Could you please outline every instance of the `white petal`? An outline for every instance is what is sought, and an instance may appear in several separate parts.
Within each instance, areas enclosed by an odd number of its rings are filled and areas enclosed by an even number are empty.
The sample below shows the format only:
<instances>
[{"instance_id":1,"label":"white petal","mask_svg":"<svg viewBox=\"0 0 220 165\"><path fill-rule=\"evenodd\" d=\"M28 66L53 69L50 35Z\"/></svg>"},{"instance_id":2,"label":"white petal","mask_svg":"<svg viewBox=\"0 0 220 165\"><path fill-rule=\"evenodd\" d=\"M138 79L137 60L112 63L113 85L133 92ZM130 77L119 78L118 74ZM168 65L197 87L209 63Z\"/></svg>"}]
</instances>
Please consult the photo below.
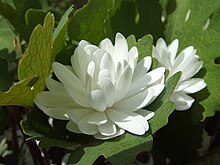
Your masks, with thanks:
<instances>
[{"instance_id":1,"label":"white petal","mask_svg":"<svg viewBox=\"0 0 220 165\"><path fill-rule=\"evenodd\" d=\"M103 40L102 40L99 46L100 48L105 50L110 54L114 53L113 52L113 45L111 41L107 38Z\"/></svg>"},{"instance_id":2,"label":"white petal","mask_svg":"<svg viewBox=\"0 0 220 165\"><path fill-rule=\"evenodd\" d=\"M175 92L171 95L170 100L175 103L176 107L176 110L185 110L189 109L192 105L192 104L194 101L195 100L191 97L182 92Z\"/></svg>"},{"instance_id":3,"label":"white petal","mask_svg":"<svg viewBox=\"0 0 220 165\"><path fill-rule=\"evenodd\" d=\"M105 53L103 56L102 60L101 58L100 66L100 70L107 69L109 72L111 76L111 78L113 81L114 83L114 76L115 72L114 63L112 58L109 54Z\"/></svg>"},{"instance_id":4,"label":"white petal","mask_svg":"<svg viewBox=\"0 0 220 165\"><path fill-rule=\"evenodd\" d=\"M165 69L164 67L161 67L157 68L147 73L147 76L150 76L151 80L147 83L150 84L151 84L157 81L158 80L164 75Z\"/></svg>"},{"instance_id":5,"label":"white petal","mask_svg":"<svg viewBox=\"0 0 220 165\"><path fill-rule=\"evenodd\" d=\"M106 123L107 121L107 117L105 113L106 112L100 112L96 111L98 112L93 112L91 116L88 118L87 122L90 124L101 125Z\"/></svg>"},{"instance_id":6,"label":"white petal","mask_svg":"<svg viewBox=\"0 0 220 165\"><path fill-rule=\"evenodd\" d=\"M55 92L43 91L45 92L41 92L37 94L34 100L38 102L44 106L49 107L77 107L80 106L76 104L73 100L71 96L67 93L63 93L58 91L57 92L53 91Z\"/></svg>"},{"instance_id":7,"label":"white petal","mask_svg":"<svg viewBox=\"0 0 220 165\"><path fill-rule=\"evenodd\" d=\"M72 109L66 112L68 116L74 123L79 124L77 123L85 117L85 116L89 116L88 115L93 113L94 111L95 110L84 108L79 108L77 109Z\"/></svg>"},{"instance_id":8,"label":"white petal","mask_svg":"<svg viewBox=\"0 0 220 165\"><path fill-rule=\"evenodd\" d=\"M159 84L155 85L147 89L152 89L154 91L153 96L149 102L148 102L146 106L153 102L163 90L165 86L164 84Z\"/></svg>"},{"instance_id":9,"label":"white petal","mask_svg":"<svg viewBox=\"0 0 220 165\"><path fill-rule=\"evenodd\" d=\"M173 41L172 42L168 47L168 51L172 54L170 54L171 56L170 57L171 61L171 65L173 65L174 60L176 56L177 51L179 46L179 42L178 39L176 39Z\"/></svg>"},{"instance_id":10,"label":"white petal","mask_svg":"<svg viewBox=\"0 0 220 165\"><path fill-rule=\"evenodd\" d=\"M180 83L179 88L178 88L174 91L182 91L187 94L189 94L197 92L201 90L206 87L206 84L203 79L197 78L191 78L191 79L181 82ZM185 85L185 89L184 87Z\"/></svg>"},{"instance_id":11,"label":"white petal","mask_svg":"<svg viewBox=\"0 0 220 165\"><path fill-rule=\"evenodd\" d=\"M72 109L69 107L56 107L50 108L46 107L39 102L36 100L38 99L34 100L35 103L44 113L53 118L61 120L69 120L69 119L66 114L68 113L66 112Z\"/></svg>"},{"instance_id":12,"label":"white petal","mask_svg":"<svg viewBox=\"0 0 220 165\"><path fill-rule=\"evenodd\" d=\"M148 72L151 66L152 60L153 59L149 56L146 57L139 62L136 67L134 73L133 77L133 81L135 81L135 80L140 78Z\"/></svg>"},{"instance_id":13,"label":"white petal","mask_svg":"<svg viewBox=\"0 0 220 165\"><path fill-rule=\"evenodd\" d=\"M68 130L75 133L82 133L79 129L77 124L70 120L67 124L66 126L67 130Z\"/></svg>"},{"instance_id":14,"label":"white petal","mask_svg":"<svg viewBox=\"0 0 220 165\"><path fill-rule=\"evenodd\" d=\"M63 65L59 63L55 62L53 64L53 68L55 73L57 77L62 83L67 90L68 90L70 94L73 98L76 103L82 106L87 107L88 107L87 96L85 88L83 86L81 81L68 69Z\"/></svg>"},{"instance_id":15,"label":"white petal","mask_svg":"<svg viewBox=\"0 0 220 165\"><path fill-rule=\"evenodd\" d=\"M83 76L81 67L86 67L84 66L86 65L82 66L82 63L86 62L88 63L90 59L90 58L85 58L86 55L87 56L88 56L85 51L84 48L87 45L89 45L89 43L83 40L79 42L79 46L75 49L74 54L75 55L71 56L71 63L74 70L77 76L81 78L82 80L83 78ZM83 62L83 59L84 57L85 59Z\"/></svg>"},{"instance_id":16,"label":"white petal","mask_svg":"<svg viewBox=\"0 0 220 165\"><path fill-rule=\"evenodd\" d=\"M71 63L73 67L75 72L78 77L82 82L83 83L85 84L86 77L87 67L90 61L91 61L92 55L87 53L84 49L78 46L75 50L74 54L71 58Z\"/></svg>"},{"instance_id":17,"label":"white petal","mask_svg":"<svg viewBox=\"0 0 220 165\"><path fill-rule=\"evenodd\" d=\"M84 47L84 51L85 50L87 54L92 55L99 49L97 46L93 45L89 44L91 45L87 45Z\"/></svg>"},{"instance_id":18,"label":"white petal","mask_svg":"<svg viewBox=\"0 0 220 165\"><path fill-rule=\"evenodd\" d=\"M96 68L96 73L100 68L100 64L102 59L105 54L107 54L107 52L105 50L99 49L97 50L96 50L92 56L92 62L93 60L95 64L97 69Z\"/></svg>"},{"instance_id":19,"label":"white petal","mask_svg":"<svg viewBox=\"0 0 220 165\"><path fill-rule=\"evenodd\" d=\"M141 115L144 117L145 117L146 121L147 120L151 119L154 115L154 112L143 109L140 109L134 112Z\"/></svg>"},{"instance_id":20,"label":"white petal","mask_svg":"<svg viewBox=\"0 0 220 165\"><path fill-rule=\"evenodd\" d=\"M49 77L47 78L46 79L46 84L47 88L51 91L57 91L66 93L66 89L64 87L60 82L56 81L53 79Z\"/></svg>"},{"instance_id":21,"label":"white petal","mask_svg":"<svg viewBox=\"0 0 220 165\"><path fill-rule=\"evenodd\" d=\"M106 101L105 96L101 90L93 90L92 92L91 90L90 97L90 104L92 107L93 108L101 112L105 111L106 107Z\"/></svg>"},{"instance_id":22,"label":"white petal","mask_svg":"<svg viewBox=\"0 0 220 165\"><path fill-rule=\"evenodd\" d=\"M92 89L93 91L93 89L96 84L95 79L94 81L95 77L94 79L95 65L95 64L92 60L88 65L87 72L86 80L87 86L87 92L90 92Z\"/></svg>"},{"instance_id":23,"label":"white petal","mask_svg":"<svg viewBox=\"0 0 220 165\"><path fill-rule=\"evenodd\" d=\"M133 73L138 59L138 51L136 47L134 47L136 46L132 47L128 53L128 63L132 70Z\"/></svg>"},{"instance_id":24,"label":"white petal","mask_svg":"<svg viewBox=\"0 0 220 165\"><path fill-rule=\"evenodd\" d=\"M198 61L195 61L191 66L187 66L190 68L186 70L185 69L185 73L184 71L181 77L181 80L185 80L190 78L193 77L197 72L198 74L198 71L202 68L203 62L199 61L201 62Z\"/></svg>"},{"instance_id":25,"label":"white petal","mask_svg":"<svg viewBox=\"0 0 220 165\"><path fill-rule=\"evenodd\" d=\"M115 44L113 56L113 60L115 60L115 62L123 62L125 59L127 62L128 58L128 47L127 42L123 35L119 33L117 33L115 39Z\"/></svg>"},{"instance_id":26,"label":"white petal","mask_svg":"<svg viewBox=\"0 0 220 165\"><path fill-rule=\"evenodd\" d=\"M108 120L108 122L104 124L100 125L98 125L98 129L101 134L105 136L111 136L115 134L116 132L116 125L110 120Z\"/></svg>"},{"instance_id":27,"label":"white petal","mask_svg":"<svg viewBox=\"0 0 220 165\"><path fill-rule=\"evenodd\" d=\"M191 63L192 63L195 53L194 49L191 45L190 47L185 48L177 57L174 62L173 67L172 65L171 71L168 77L168 78L170 77L179 71L182 71L184 75L186 73L188 69L190 69L188 65Z\"/></svg>"},{"instance_id":28,"label":"white petal","mask_svg":"<svg viewBox=\"0 0 220 165\"><path fill-rule=\"evenodd\" d=\"M148 103L152 98L154 95L154 90L150 89L146 89L142 91L133 96L126 98L115 104L114 104L113 108L116 109L117 109L121 111L135 111L139 109L144 107L144 106L148 104Z\"/></svg>"},{"instance_id":29,"label":"white petal","mask_svg":"<svg viewBox=\"0 0 220 165\"><path fill-rule=\"evenodd\" d=\"M114 98L115 90L113 83L112 84L111 80L112 79L104 78L100 80L99 81L97 84L97 88L103 91L104 94L106 99L106 103L107 107L111 107L112 106L114 102Z\"/></svg>"},{"instance_id":30,"label":"white petal","mask_svg":"<svg viewBox=\"0 0 220 165\"><path fill-rule=\"evenodd\" d=\"M146 130L149 126L146 120L143 116L133 113L123 113L115 110L109 109L107 112L108 117L119 127L130 132L131 133L138 135L143 135L146 131Z\"/></svg>"},{"instance_id":31,"label":"white petal","mask_svg":"<svg viewBox=\"0 0 220 165\"><path fill-rule=\"evenodd\" d=\"M93 114L89 114L89 115L80 120L78 124L78 127L81 132L88 135L94 135L98 133L98 126L93 124L89 124L87 121L91 116Z\"/></svg>"},{"instance_id":32,"label":"white petal","mask_svg":"<svg viewBox=\"0 0 220 165\"><path fill-rule=\"evenodd\" d=\"M96 139L103 140L111 139L121 135L125 133L126 132L122 129L117 129L116 133L114 135L110 136L105 136L100 133L98 133L95 135L94 136Z\"/></svg>"},{"instance_id":33,"label":"white petal","mask_svg":"<svg viewBox=\"0 0 220 165\"><path fill-rule=\"evenodd\" d=\"M167 47L166 42L161 38L159 38L156 44L156 48L159 50L166 49ZM159 53L161 53L160 51Z\"/></svg>"},{"instance_id":34,"label":"white petal","mask_svg":"<svg viewBox=\"0 0 220 165\"><path fill-rule=\"evenodd\" d=\"M119 79L119 80L116 85L115 94L115 101L113 102L117 102L124 98L124 97L127 93L130 87L132 79L132 71L130 67L127 67L124 71Z\"/></svg>"}]
</instances>

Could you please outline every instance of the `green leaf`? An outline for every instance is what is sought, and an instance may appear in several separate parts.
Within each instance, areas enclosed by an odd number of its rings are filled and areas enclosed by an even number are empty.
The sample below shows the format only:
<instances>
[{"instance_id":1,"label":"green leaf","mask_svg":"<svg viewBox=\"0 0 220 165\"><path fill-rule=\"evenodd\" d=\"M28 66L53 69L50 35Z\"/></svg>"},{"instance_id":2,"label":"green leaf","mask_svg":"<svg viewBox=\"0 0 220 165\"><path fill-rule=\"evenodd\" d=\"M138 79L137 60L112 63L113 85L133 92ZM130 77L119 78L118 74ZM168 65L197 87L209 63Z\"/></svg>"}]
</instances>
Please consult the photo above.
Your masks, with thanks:
<instances>
[{"instance_id":1,"label":"green leaf","mask_svg":"<svg viewBox=\"0 0 220 165\"><path fill-rule=\"evenodd\" d=\"M55 146L63 148L70 150L74 150L80 146L79 144L69 141L60 137L63 136L59 134L59 133L52 129L48 122L48 117L45 115L40 111L35 111L33 112L27 116L27 118L22 120L21 122L21 126L24 133L29 136L28 140L32 139L41 141L40 142L40 146L44 148Z\"/></svg>"},{"instance_id":2,"label":"green leaf","mask_svg":"<svg viewBox=\"0 0 220 165\"><path fill-rule=\"evenodd\" d=\"M87 4L85 5L80 9L75 12L72 18L69 23L68 28L68 33L71 39L79 41L83 39L88 41L94 44L98 44L100 41L106 37L106 28L105 23L109 16L109 13L114 4L114 0L107 0L103 1L97 0L89 0Z\"/></svg>"},{"instance_id":3,"label":"green leaf","mask_svg":"<svg viewBox=\"0 0 220 165\"><path fill-rule=\"evenodd\" d=\"M219 57L220 45L220 0L193 0L195 1L188 0L184 1L180 0L176 0L177 8L173 13L168 16L168 22L166 26L166 39L170 42L177 37L180 41L180 46L181 50L186 47L192 45L197 49L197 52L204 63L203 65L203 69L199 72L198 77L203 77L207 85L207 89L203 90L197 94L195 99L200 101L200 103L204 108L203 114L204 118L209 117L214 115L216 110L220 110L220 93L218 92L220 88L220 80L219 78L220 66L217 62L213 62Z\"/></svg>"},{"instance_id":4,"label":"green leaf","mask_svg":"<svg viewBox=\"0 0 220 165\"><path fill-rule=\"evenodd\" d=\"M18 77L20 81L24 79L35 75L40 77L39 78L38 82L33 86L32 94L28 96L30 100L25 104L31 107L33 103L33 99L37 93L44 90L45 88L45 78L49 76L51 70L52 62L52 38L54 22L54 18L53 14L48 13L46 17L45 16L44 26L38 25L34 30L31 36L29 44L26 52L24 56L21 60L18 67Z\"/></svg>"},{"instance_id":5,"label":"green leaf","mask_svg":"<svg viewBox=\"0 0 220 165\"><path fill-rule=\"evenodd\" d=\"M149 56L151 55L153 43L153 39L151 35L147 34L149 35L146 35L137 41L136 40L135 36L134 35L130 35L127 39L129 49L133 47L134 46L136 46L138 50L139 60L143 59L144 57Z\"/></svg>"},{"instance_id":6,"label":"green leaf","mask_svg":"<svg viewBox=\"0 0 220 165\"><path fill-rule=\"evenodd\" d=\"M23 106L27 106L30 105L26 103L31 103L33 100L33 94L32 89L31 91L33 85L37 80L38 78L34 76L33 76L14 84L9 90L10 91L4 92L0 92L0 106L14 105Z\"/></svg>"},{"instance_id":7,"label":"green leaf","mask_svg":"<svg viewBox=\"0 0 220 165\"><path fill-rule=\"evenodd\" d=\"M71 153L68 163L73 164L91 164L96 160L98 156L103 155L113 164L116 165L120 165L123 161L123 164L132 164L134 161L136 157L138 152L147 150L149 152L152 147L152 140L153 140L151 135L147 134L143 136L137 136L127 133L126 134L114 139L106 141L98 141L81 147L75 151Z\"/></svg>"},{"instance_id":8,"label":"green leaf","mask_svg":"<svg viewBox=\"0 0 220 165\"><path fill-rule=\"evenodd\" d=\"M0 55L1 53L2 55L1 50L6 49L10 52L14 50L13 39L14 39L14 35L7 22L1 15L0 17L0 44L1 42L0 47Z\"/></svg>"},{"instance_id":9,"label":"green leaf","mask_svg":"<svg viewBox=\"0 0 220 165\"><path fill-rule=\"evenodd\" d=\"M25 14L25 20L27 28L27 32L26 32L28 36L30 36L35 27L39 24L43 24L45 16L47 15L47 12L42 10L34 9L28 9Z\"/></svg>"},{"instance_id":10,"label":"green leaf","mask_svg":"<svg viewBox=\"0 0 220 165\"><path fill-rule=\"evenodd\" d=\"M149 106L146 108L148 109L155 112L155 114L153 118L149 121L151 130L152 135L153 134L159 129L164 126L168 123L168 118L173 111L174 111L175 107L174 103L170 102L169 99L175 88L181 76L181 72L179 72L175 74L170 78L168 80L165 84L165 88L158 98Z\"/></svg>"},{"instance_id":11,"label":"green leaf","mask_svg":"<svg viewBox=\"0 0 220 165\"><path fill-rule=\"evenodd\" d=\"M58 25L53 34L53 46L52 55L54 59L56 56L64 47L65 36L67 32L67 26L69 22L69 16L70 14L73 10L73 6L71 6L65 13L62 17L61 20L60 20Z\"/></svg>"},{"instance_id":12,"label":"green leaf","mask_svg":"<svg viewBox=\"0 0 220 165\"><path fill-rule=\"evenodd\" d=\"M25 34L26 30L26 27L24 21L19 12L18 12L11 6L5 2L4 2L1 0L0 1L0 15L1 15L7 19L13 26L17 33L21 35L26 39L27 39L26 32Z\"/></svg>"}]
</instances>

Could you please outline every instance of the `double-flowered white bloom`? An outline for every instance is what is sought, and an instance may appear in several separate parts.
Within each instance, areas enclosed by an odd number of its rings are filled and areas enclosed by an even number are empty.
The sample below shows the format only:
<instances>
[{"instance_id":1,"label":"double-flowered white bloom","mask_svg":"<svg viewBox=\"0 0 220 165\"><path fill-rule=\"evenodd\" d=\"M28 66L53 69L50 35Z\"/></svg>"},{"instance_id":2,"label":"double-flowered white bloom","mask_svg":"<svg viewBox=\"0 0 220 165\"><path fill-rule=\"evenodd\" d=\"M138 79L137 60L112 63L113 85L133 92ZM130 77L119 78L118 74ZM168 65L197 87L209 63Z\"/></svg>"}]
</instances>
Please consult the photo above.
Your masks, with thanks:
<instances>
[{"instance_id":1,"label":"double-flowered white bloom","mask_svg":"<svg viewBox=\"0 0 220 165\"><path fill-rule=\"evenodd\" d=\"M194 101L194 99L190 96L186 94L191 94L199 91L205 87L206 87L206 84L203 79L199 78L191 78L201 69L203 62L199 61L199 57L200 56L196 55L196 50L192 46L185 48L176 58L176 56L178 49L179 43L177 39L173 41L170 45L167 46L164 40L162 38L157 41L156 46L157 47L153 47L153 49L152 56L158 60L160 66L162 66L169 70L169 74L167 78L167 80L176 73L180 71L182 72L182 75L175 89L170 98L170 100L174 102L176 106L176 110L184 110L189 109Z\"/></svg>"},{"instance_id":2,"label":"double-flowered white bloom","mask_svg":"<svg viewBox=\"0 0 220 165\"><path fill-rule=\"evenodd\" d=\"M68 130L77 133L82 133L93 136L98 139L109 139L121 135L126 131L138 135L143 135L149 128L148 120L153 117L154 113L143 109L142 108L149 104L160 94L164 87L164 67L160 67L152 71L148 72L151 66L151 57L146 57L138 63L138 51L136 47L132 47L129 51L126 39L119 32L115 39L115 45L108 39L103 40L98 47L91 44L83 40L79 44L71 58L71 62L72 66L65 66L57 62L53 63L53 70L59 81L56 81L51 78L47 78L46 85L49 91L40 92L34 99L35 104L46 114L56 119L69 120L66 126Z\"/></svg>"}]
</instances>

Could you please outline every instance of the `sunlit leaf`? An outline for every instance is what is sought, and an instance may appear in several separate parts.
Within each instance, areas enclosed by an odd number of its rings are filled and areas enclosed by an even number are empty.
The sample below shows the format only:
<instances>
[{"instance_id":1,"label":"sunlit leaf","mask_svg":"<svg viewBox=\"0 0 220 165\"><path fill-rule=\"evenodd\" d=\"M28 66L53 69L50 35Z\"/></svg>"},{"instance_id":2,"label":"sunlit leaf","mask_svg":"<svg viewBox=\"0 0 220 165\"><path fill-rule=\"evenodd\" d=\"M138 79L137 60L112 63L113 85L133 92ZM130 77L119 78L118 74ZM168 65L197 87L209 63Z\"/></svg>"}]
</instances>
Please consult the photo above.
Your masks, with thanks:
<instances>
[{"instance_id":1,"label":"sunlit leaf","mask_svg":"<svg viewBox=\"0 0 220 165\"><path fill-rule=\"evenodd\" d=\"M44 22L44 26L38 25L34 30L31 36L29 44L26 52L24 56L21 60L18 67L18 77L20 81L28 77L36 75L40 77L39 78L38 82L33 86L32 94L29 99L30 101L25 104L30 105L32 105L34 96L39 92L44 90L45 88L45 78L49 76L51 70L52 62L52 38L54 22L54 17L53 15L49 13L46 17Z\"/></svg>"},{"instance_id":2,"label":"sunlit leaf","mask_svg":"<svg viewBox=\"0 0 220 165\"><path fill-rule=\"evenodd\" d=\"M123 164L132 164L134 161L136 157L138 152L145 151L149 151L152 147L152 136L148 134L147 134L143 136L138 136L127 133L126 134L120 137L107 141L98 141L81 147L75 151L71 153L69 160L70 165L71 164L79 164L77 165L86 164L91 164L101 155L102 155L113 164L116 165L120 165L123 161Z\"/></svg>"}]
</instances>

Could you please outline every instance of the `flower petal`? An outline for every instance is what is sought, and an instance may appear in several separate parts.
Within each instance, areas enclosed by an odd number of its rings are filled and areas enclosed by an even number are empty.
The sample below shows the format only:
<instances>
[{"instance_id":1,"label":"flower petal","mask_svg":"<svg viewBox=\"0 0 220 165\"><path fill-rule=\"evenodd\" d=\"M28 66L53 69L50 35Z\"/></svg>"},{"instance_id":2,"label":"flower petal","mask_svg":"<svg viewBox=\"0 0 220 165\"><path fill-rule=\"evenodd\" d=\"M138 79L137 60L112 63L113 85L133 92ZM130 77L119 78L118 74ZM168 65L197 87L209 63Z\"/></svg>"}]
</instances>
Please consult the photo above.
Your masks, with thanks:
<instances>
[{"instance_id":1,"label":"flower petal","mask_svg":"<svg viewBox=\"0 0 220 165\"><path fill-rule=\"evenodd\" d=\"M125 133L126 132L122 129L117 129L116 133L114 135L110 136L105 136L100 133L95 134L94 136L96 139L103 140L111 139L121 135Z\"/></svg>"},{"instance_id":2,"label":"flower petal","mask_svg":"<svg viewBox=\"0 0 220 165\"><path fill-rule=\"evenodd\" d=\"M78 124L80 120L84 118L84 117L90 115L88 114L92 114L94 111L95 110L84 108L79 108L77 109L72 109L66 112L68 117L75 123Z\"/></svg>"},{"instance_id":3,"label":"flower petal","mask_svg":"<svg viewBox=\"0 0 220 165\"><path fill-rule=\"evenodd\" d=\"M100 125L98 125L98 129L101 134L105 136L111 136L115 134L116 132L116 125L110 120L108 120L108 122L104 124Z\"/></svg>"},{"instance_id":4,"label":"flower petal","mask_svg":"<svg viewBox=\"0 0 220 165\"><path fill-rule=\"evenodd\" d=\"M57 77L62 83L67 90L68 90L70 94L73 98L76 103L82 106L87 107L88 107L87 96L85 88L83 86L81 81L68 69L63 65L57 62L54 62L53 64L53 68L55 73Z\"/></svg>"},{"instance_id":5,"label":"flower petal","mask_svg":"<svg viewBox=\"0 0 220 165\"><path fill-rule=\"evenodd\" d=\"M107 69L109 72L111 76L111 78L113 81L114 82L115 71L113 59L112 58L109 54L105 53L102 58L100 64L100 70Z\"/></svg>"},{"instance_id":6,"label":"flower petal","mask_svg":"<svg viewBox=\"0 0 220 165\"><path fill-rule=\"evenodd\" d=\"M115 89L113 83L112 84L111 79L105 78L102 79L101 78L97 84L97 88L103 91L104 94L106 99L106 105L107 107L111 107L113 105L114 101L114 97Z\"/></svg>"},{"instance_id":7,"label":"flower petal","mask_svg":"<svg viewBox=\"0 0 220 165\"><path fill-rule=\"evenodd\" d=\"M112 42L107 38L101 41L99 46L100 48L105 50L110 54L114 53L113 52L114 47L113 46Z\"/></svg>"},{"instance_id":8,"label":"flower petal","mask_svg":"<svg viewBox=\"0 0 220 165\"><path fill-rule=\"evenodd\" d=\"M96 111L98 112L93 112L91 116L88 118L87 122L90 124L101 125L106 123L107 121L107 117L105 113L106 112L100 112Z\"/></svg>"},{"instance_id":9,"label":"flower petal","mask_svg":"<svg viewBox=\"0 0 220 165\"><path fill-rule=\"evenodd\" d=\"M67 93L63 93L58 91L57 92L53 91L55 92L43 91L45 92L41 92L37 94L34 100L35 101L39 102L41 104L46 107L77 107L80 106L76 104L73 100L71 96Z\"/></svg>"},{"instance_id":10,"label":"flower petal","mask_svg":"<svg viewBox=\"0 0 220 165\"><path fill-rule=\"evenodd\" d=\"M138 135L142 135L147 131L145 130L149 127L148 123L144 117L142 116L131 112L129 113L120 112L112 109L109 109L107 112L108 117L119 127L132 133Z\"/></svg>"},{"instance_id":11,"label":"flower petal","mask_svg":"<svg viewBox=\"0 0 220 165\"><path fill-rule=\"evenodd\" d=\"M35 103L44 113L53 118L61 120L69 120L68 116L66 115L69 110L71 110L71 107L56 107L50 108L46 107L39 102L38 101L36 98L34 101Z\"/></svg>"},{"instance_id":12,"label":"flower petal","mask_svg":"<svg viewBox=\"0 0 220 165\"><path fill-rule=\"evenodd\" d=\"M105 96L101 90L93 90L92 92L91 90L90 97L90 103L91 107L101 112L105 111L106 107L106 101Z\"/></svg>"},{"instance_id":13,"label":"flower petal","mask_svg":"<svg viewBox=\"0 0 220 165\"><path fill-rule=\"evenodd\" d=\"M135 111L139 109L144 107L144 106L148 104L148 103L152 98L154 95L154 90L152 89L146 89L138 93L137 94L130 97L126 98L115 104L114 104L113 108L118 110L121 111Z\"/></svg>"},{"instance_id":14,"label":"flower petal","mask_svg":"<svg viewBox=\"0 0 220 165\"><path fill-rule=\"evenodd\" d=\"M206 87L206 84L203 79L199 78L192 78L190 79L179 83L177 90L176 88L175 91L181 91L187 94L189 94L197 92Z\"/></svg>"},{"instance_id":15,"label":"flower petal","mask_svg":"<svg viewBox=\"0 0 220 165\"><path fill-rule=\"evenodd\" d=\"M88 115L79 121L78 126L79 130L83 133L89 135L94 135L98 133L98 126L93 124L90 124L86 121L93 115L91 114Z\"/></svg>"},{"instance_id":16,"label":"flower petal","mask_svg":"<svg viewBox=\"0 0 220 165\"><path fill-rule=\"evenodd\" d=\"M132 70L132 74L134 71L135 67L137 63L138 57L138 49L134 46L133 46L128 53L128 63Z\"/></svg>"},{"instance_id":17,"label":"flower petal","mask_svg":"<svg viewBox=\"0 0 220 165\"><path fill-rule=\"evenodd\" d=\"M139 62L135 68L135 70L133 76L133 81L137 80L138 79L139 79L148 72L151 66L152 60L153 59L149 56L146 57Z\"/></svg>"},{"instance_id":18,"label":"flower petal","mask_svg":"<svg viewBox=\"0 0 220 165\"><path fill-rule=\"evenodd\" d=\"M178 39L174 39L176 40L173 40L171 44L168 46L168 50L170 53L171 66L172 65L173 65L174 60L176 56L177 51L179 46L179 42Z\"/></svg>"},{"instance_id":19,"label":"flower petal","mask_svg":"<svg viewBox=\"0 0 220 165\"><path fill-rule=\"evenodd\" d=\"M115 43L113 57L112 57L116 64L118 62L122 63L124 60L128 61L128 47L127 42L123 35L119 33L117 33L115 39Z\"/></svg>"},{"instance_id":20,"label":"flower petal","mask_svg":"<svg viewBox=\"0 0 220 165\"><path fill-rule=\"evenodd\" d=\"M82 133L79 129L77 124L70 120L67 124L66 126L67 130L68 130L75 133Z\"/></svg>"},{"instance_id":21,"label":"flower petal","mask_svg":"<svg viewBox=\"0 0 220 165\"><path fill-rule=\"evenodd\" d=\"M164 84L156 84L158 85L154 85L151 87L147 89L152 89L154 91L153 95L151 99L146 105L146 106L153 102L163 90L165 86Z\"/></svg>"},{"instance_id":22,"label":"flower petal","mask_svg":"<svg viewBox=\"0 0 220 165\"><path fill-rule=\"evenodd\" d=\"M171 101L175 103L176 107L176 110L185 110L189 109L192 105L192 104L194 101L195 100L191 97L182 92L176 92L172 93L172 94L170 98Z\"/></svg>"},{"instance_id":23,"label":"flower petal","mask_svg":"<svg viewBox=\"0 0 220 165\"><path fill-rule=\"evenodd\" d=\"M49 77L47 78L46 79L46 84L47 88L51 91L57 91L66 93L67 91L62 84L62 83L59 82Z\"/></svg>"},{"instance_id":24,"label":"flower petal","mask_svg":"<svg viewBox=\"0 0 220 165\"><path fill-rule=\"evenodd\" d=\"M157 68L147 73L146 75L151 77L150 81L148 83L149 85L155 82L161 78L164 74L165 72L165 68L164 67L161 67Z\"/></svg>"},{"instance_id":25,"label":"flower petal","mask_svg":"<svg viewBox=\"0 0 220 165\"><path fill-rule=\"evenodd\" d=\"M127 67L124 71L119 79L119 80L116 85L115 92L115 101L113 102L117 102L124 98L124 97L127 93L130 87L132 78L132 71L130 67Z\"/></svg>"},{"instance_id":26,"label":"flower petal","mask_svg":"<svg viewBox=\"0 0 220 165\"><path fill-rule=\"evenodd\" d=\"M138 109L140 110L135 111L135 113L139 114L145 118L147 120L151 119L154 115L154 112L143 109Z\"/></svg>"}]
</instances>

